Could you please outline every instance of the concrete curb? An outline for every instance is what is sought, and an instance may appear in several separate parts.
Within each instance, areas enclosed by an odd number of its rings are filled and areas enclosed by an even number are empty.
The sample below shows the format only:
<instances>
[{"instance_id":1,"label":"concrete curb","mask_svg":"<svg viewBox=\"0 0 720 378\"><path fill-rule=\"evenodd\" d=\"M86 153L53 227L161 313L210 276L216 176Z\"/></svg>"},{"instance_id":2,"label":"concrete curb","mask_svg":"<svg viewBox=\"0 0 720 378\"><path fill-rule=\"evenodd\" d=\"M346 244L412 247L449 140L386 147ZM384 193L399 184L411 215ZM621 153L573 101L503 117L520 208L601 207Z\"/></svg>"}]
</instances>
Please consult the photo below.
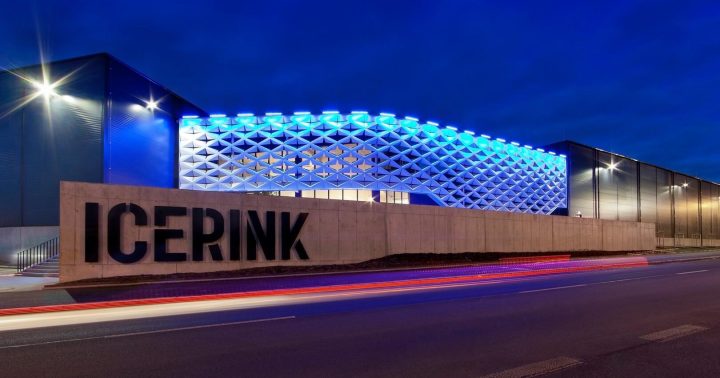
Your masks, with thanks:
<instances>
[{"instance_id":1,"label":"concrete curb","mask_svg":"<svg viewBox=\"0 0 720 378\"><path fill-rule=\"evenodd\" d=\"M324 276L342 274L378 273L389 272L434 269L487 266L500 264L505 265L524 263L521 261L515 261L511 260L503 263L500 261L493 262L446 264L444 265L429 265L413 267L382 268L327 272L303 273L293 273L273 275L246 276L234 277L211 278L181 279L153 281L144 281L121 283L113 283L105 284L101 283L93 284L64 285L60 286L54 285L45 286L42 290L59 290L85 288L117 287L143 285L158 284L169 284L203 282L213 282L243 280L258 279L303 277L314 276ZM674 262L681 262L720 258L720 250L717 256L709 256L653 262L647 257L655 255L624 255L601 257L589 257L569 258L569 260L589 260L603 258L610 259L615 258L638 257L645 257L648 261L648 265L653 265Z\"/></svg>"}]
</instances>

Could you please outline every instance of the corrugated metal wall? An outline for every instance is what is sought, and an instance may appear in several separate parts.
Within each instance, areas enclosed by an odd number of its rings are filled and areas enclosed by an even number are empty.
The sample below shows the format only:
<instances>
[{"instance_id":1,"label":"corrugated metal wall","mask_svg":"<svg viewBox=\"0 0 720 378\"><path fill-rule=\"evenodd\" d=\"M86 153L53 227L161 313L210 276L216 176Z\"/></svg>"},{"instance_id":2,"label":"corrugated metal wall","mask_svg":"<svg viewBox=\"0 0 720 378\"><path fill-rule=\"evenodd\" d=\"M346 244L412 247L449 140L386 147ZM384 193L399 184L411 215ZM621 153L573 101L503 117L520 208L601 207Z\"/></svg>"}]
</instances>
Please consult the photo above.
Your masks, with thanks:
<instances>
[{"instance_id":1,"label":"corrugated metal wall","mask_svg":"<svg viewBox=\"0 0 720 378\"><path fill-rule=\"evenodd\" d=\"M0 227L14 226L20 223L22 210L20 193L21 167L21 136L22 112L13 111L22 97L24 87L18 84L18 79L8 73L0 74L0 135L3 135L0 139L0 199Z\"/></svg>"},{"instance_id":2,"label":"corrugated metal wall","mask_svg":"<svg viewBox=\"0 0 720 378\"><path fill-rule=\"evenodd\" d=\"M699 240L720 239L720 185L647 164L628 158L572 142L562 142L547 147L566 154L568 158L568 213L573 217L579 210L584 216L613 220L626 220L656 223L657 236L663 238L682 238Z\"/></svg>"},{"instance_id":3,"label":"corrugated metal wall","mask_svg":"<svg viewBox=\"0 0 720 378\"><path fill-rule=\"evenodd\" d=\"M3 199L0 210L0 226L45 226L58 225L58 210L59 180L102 182L102 101L104 94L104 60L100 57L92 57L61 62L51 65L49 72L52 82L68 77L57 89L59 96L47 97L37 96L23 106L19 105L37 91L29 82L8 73L1 73L0 90L3 107L12 113L0 121L0 126L3 137L0 148L4 163L0 168L4 183L0 188L0 195ZM36 80L42 81L42 73L39 66L16 71L19 75ZM9 109L19 106L14 112Z\"/></svg>"},{"instance_id":4,"label":"corrugated metal wall","mask_svg":"<svg viewBox=\"0 0 720 378\"><path fill-rule=\"evenodd\" d=\"M8 72L0 72L0 153L0 221L0 227L51 226L59 224L59 181L73 181L170 187L176 187L177 121L183 112L204 115L203 111L145 77L107 54L95 55L47 64L52 82L63 81L56 89L58 96L39 96L26 103L22 102L37 91L30 83ZM43 77L40 65L12 71L22 76L41 82ZM144 107L151 94L160 101L160 108L153 113Z\"/></svg>"},{"instance_id":5,"label":"corrugated metal wall","mask_svg":"<svg viewBox=\"0 0 720 378\"><path fill-rule=\"evenodd\" d=\"M176 188L177 120L180 116L178 109L178 99L162 87L150 81L121 62L111 59L109 63L109 73L108 78L110 102L109 100L105 145L105 182L112 184L122 184ZM146 108L146 102L152 98L158 102L159 109L152 111ZM197 114L198 110L192 112Z\"/></svg>"}]
</instances>

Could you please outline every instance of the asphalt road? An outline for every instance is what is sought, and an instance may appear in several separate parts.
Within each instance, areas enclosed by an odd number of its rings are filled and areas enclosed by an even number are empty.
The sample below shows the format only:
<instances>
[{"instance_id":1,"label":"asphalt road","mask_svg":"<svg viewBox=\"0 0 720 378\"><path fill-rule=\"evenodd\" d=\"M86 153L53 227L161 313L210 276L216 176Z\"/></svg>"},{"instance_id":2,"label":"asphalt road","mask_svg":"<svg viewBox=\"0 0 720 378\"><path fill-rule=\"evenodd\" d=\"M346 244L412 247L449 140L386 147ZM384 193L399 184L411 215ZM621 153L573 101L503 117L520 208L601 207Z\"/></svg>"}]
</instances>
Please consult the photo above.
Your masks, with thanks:
<instances>
[{"instance_id":1,"label":"asphalt road","mask_svg":"<svg viewBox=\"0 0 720 378\"><path fill-rule=\"evenodd\" d=\"M639 376L720 376L720 260L707 260L636 268L554 275L496 282L467 283L435 287L421 287L330 295L278 298L272 305L225 311L0 332L0 377L44 377L235 376L246 377L267 376L318 377L363 376L401 377L406 376L480 376L497 373L519 376L552 371L548 376Z\"/></svg>"}]
</instances>

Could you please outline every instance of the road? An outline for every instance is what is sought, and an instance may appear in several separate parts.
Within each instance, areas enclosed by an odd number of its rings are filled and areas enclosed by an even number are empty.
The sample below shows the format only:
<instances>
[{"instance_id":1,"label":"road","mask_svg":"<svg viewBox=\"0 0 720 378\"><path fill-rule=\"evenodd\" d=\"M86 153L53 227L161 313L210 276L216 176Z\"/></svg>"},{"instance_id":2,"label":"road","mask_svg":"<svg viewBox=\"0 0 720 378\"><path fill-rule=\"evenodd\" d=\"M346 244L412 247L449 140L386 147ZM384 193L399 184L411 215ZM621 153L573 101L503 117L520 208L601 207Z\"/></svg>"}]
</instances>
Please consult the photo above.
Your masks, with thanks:
<instances>
[{"instance_id":1,"label":"road","mask_svg":"<svg viewBox=\"0 0 720 378\"><path fill-rule=\"evenodd\" d=\"M499 280L281 297L266 301L256 298L218 310L205 308L200 313L5 331L0 333L0 375L9 377L220 376L266 376L321 377L356 376L400 377L405 376L480 376L499 373L515 376L550 372L548 376L689 376L719 376L720 367L720 259L620 269ZM102 311L132 311L128 309L107 309Z\"/></svg>"}]
</instances>

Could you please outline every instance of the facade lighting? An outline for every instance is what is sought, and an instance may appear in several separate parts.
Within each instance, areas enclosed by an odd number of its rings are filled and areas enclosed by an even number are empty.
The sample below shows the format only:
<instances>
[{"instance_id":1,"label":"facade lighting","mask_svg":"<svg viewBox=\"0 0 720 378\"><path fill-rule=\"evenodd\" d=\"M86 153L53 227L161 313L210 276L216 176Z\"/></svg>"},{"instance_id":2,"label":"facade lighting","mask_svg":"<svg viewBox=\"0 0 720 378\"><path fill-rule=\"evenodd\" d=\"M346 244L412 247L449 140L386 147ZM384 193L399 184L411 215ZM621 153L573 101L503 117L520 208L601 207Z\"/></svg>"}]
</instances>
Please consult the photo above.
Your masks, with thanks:
<instances>
[{"instance_id":1,"label":"facade lighting","mask_svg":"<svg viewBox=\"0 0 720 378\"><path fill-rule=\"evenodd\" d=\"M497 141L489 149L487 139L474 140L470 132L458 132L432 126L414 127L417 118L408 117L398 122L388 122L384 116L367 117L363 114L341 114L332 111L309 123L305 117L291 117L284 123L264 122L251 129L235 128L231 119L206 117L199 122L181 122L179 130L179 188L184 189L220 191L247 191L371 190L421 193L440 206L545 214L551 214L555 209L567 207L566 161L545 153L515 154ZM267 163L267 154L273 154L278 161L272 163L284 172L279 176L269 170L255 171L255 167ZM298 128L310 135L323 135L323 138L305 138L301 144L296 141ZM232 162L231 166L208 170L206 166L220 160ZM360 141L353 140L359 128L368 137ZM251 137L258 147L251 151L244 146ZM532 195L523 201L512 200L523 193ZM486 195L494 190L503 192L496 199ZM214 148L218 143L229 143L228 147ZM490 181L486 177L497 177L501 182ZM345 160L340 156L353 156L353 160ZM409 173L406 166L410 166L417 171ZM455 180L459 174L467 180ZM407 138L409 128L414 138ZM441 187L438 182L448 183Z\"/></svg>"},{"instance_id":2,"label":"facade lighting","mask_svg":"<svg viewBox=\"0 0 720 378\"><path fill-rule=\"evenodd\" d=\"M146 102L146 108L151 111L158 109L158 101L152 100L152 99Z\"/></svg>"},{"instance_id":3,"label":"facade lighting","mask_svg":"<svg viewBox=\"0 0 720 378\"><path fill-rule=\"evenodd\" d=\"M52 96L56 96L57 94L55 88L58 84L51 84L47 82L33 82L32 85L36 88L37 92L36 91L37 96L44 96L46 99Z\"/></svg>"}]
</instances>

